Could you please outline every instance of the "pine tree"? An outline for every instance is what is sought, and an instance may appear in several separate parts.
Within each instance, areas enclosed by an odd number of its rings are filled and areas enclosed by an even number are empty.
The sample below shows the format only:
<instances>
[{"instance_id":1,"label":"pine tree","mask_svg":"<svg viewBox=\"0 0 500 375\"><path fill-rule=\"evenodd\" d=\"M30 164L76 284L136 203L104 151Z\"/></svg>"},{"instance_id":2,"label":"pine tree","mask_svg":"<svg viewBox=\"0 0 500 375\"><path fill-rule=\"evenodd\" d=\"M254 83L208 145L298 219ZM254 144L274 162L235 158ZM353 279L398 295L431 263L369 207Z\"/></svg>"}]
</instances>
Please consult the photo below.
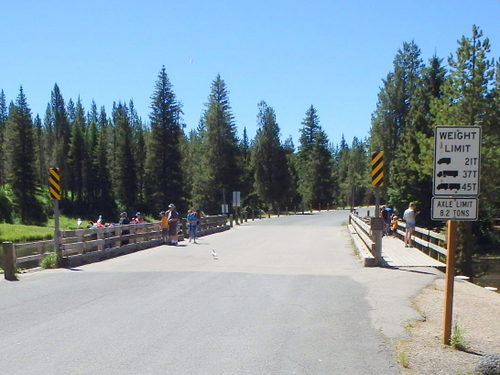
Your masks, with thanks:
<instances>
[{"instance_id":1,"label":"pine tree","mask_svg":"<svg viewBox=\"0 0 500 375\"><path fill-rule=\"evenodd\" d=\"M138 193L137 200L138 205L142 206L144 202L144 194L145 184L144 180L145 176L145 162L146 156L145 133L142 121L137 112L133 100L129 100L129 115L133 132L133 150L135 169L137 172L137 189Z\"/></svg>"},{"instance_id":2,"label":"pine tree","mask_svg":"<svg viewBox=\"0 0 500 375\"><path fill-rule=\"evenodd\" d=\"M5 177L6 173L5 166L5 141L4 143L5 137L5 131L8 114L5 95L3 90L0 91L0 187L5 183Z\"/></svg>"},{"instance_id":3,"label":"pine tree","mask_svg":"<svg viewBox=\"0 0 500 375\"><path fill-rule=\"evenodd\" d=\"M68 185L71 193L71 197L73 201L76 199L80 204L83 199L84 177L84 170L86 162L86 158L85 141L84 136L86 131L85 112L79 97L75 108L67 111L70 113L70 142L68 152L68 171L67 175L69 180ZM71 99L68 106L69 107L73 106Z\"/></svg>"},{"instance_id":4,"label":"pine tree","mask_svg":"<svg viewBox=\"0 0 500 375\"><path fill-rule=\"evenodd\" d=\"M98 131L97 147L94 155L92 158L92 169L96 171L96 178L97 186L96 193L95 208L99 214L102 214L107 221L116 214L116 207L113 193L110 166L113 162L112 152L110 150L111 131L104 106L102 106L99 114L97 127Z\"/></svg>"},{"instance_id":5,"label":"pine tree","mask_svg":"<svg viewBox=\"0 0 500 375\"><path fill-rule=\"evenodd\" d=\"M260 200L270 205L274 209L278 209L282 207L286 204L289 197L291 178L289 173L286 154L280 140L280 130L276 120L276 116L274 110L263 101L258 104L259 111L258 116L258 128L254 143L252 158L252 162L255 173L255 189Z\"/></svg>"},{"instance_id":6,"label":"pine tree","mask_svg":"<svg viewBox=\"0 0 500 375\"><path fill-rule=\"evenodd\" d=\"M15 105L10 106L7 124L7 140L8 162L9 167L8 180L13 190L15 209L23 224L40 224L46 220L46 218L41 205L36 198L37 189L36 185L35 154L33 151L35 146L31 114L24 91L21 86Z\"/></svg>"},{"instance_id":7,"label":"pine tree","mask_svg":"<svg viewBox=\"0 0 500 375\"><path fill-rule=\"evenodd\" d=\"M202 134L203 140L203 150L200 156L203 166L203 173L199 178L200 184L196 185L202 189L193 189L193 200L204 204L201 208L207 212L214 213L219 211L224 195L229 195L233 191L240 190L241 168L239 164L239 152L234 119L229 101L229 94L225 83L219 74L212 83L210 96L203 117ZM199 199L202 195L207 199L203 202Z\"/></svg>"},{"instance_id":8,"label":"pine tree","mask_svg":"<svg viewBox=\"0 0 500 375\"><path fill-rule=\"evenodd\" d=\"M243 131L243 135L239 145L239 149L240 159L239 164L241 167L241 188L240 188L242 200L242 206L255 207L257 202L255 194L253 194L254 180L254 171L252 166L251 157L251 149L250 140L249 140L246 127L244 127Z\"/></svg>"},{"instance_id":9,"label":"pine tree","mask_svg":"<svg viewBox=\"0 0 500 375\"><path fill-rule=\"evenodd\" d=\"M85 143L84 187L85 198L88 208L95 214L98 207L96 204L98 199L99 194L98 165L100 161L98 159L98 150L99 132L98 128L99 116L96 103L92 101L90 110L87 115L87 125L85 135L84 133Z\"/></svg>"},{"instance_id":10,"label":"pine tree","mask_svg":"<svg viewBox=\"0 0 500 375\"><path fill-rule=\"evenodd\" d=\"M420 56L421 52L417 45L413 42L403 44L403 49L398 50L393 63L394 68L393 72L389 73L383 82L383 86L378 95L378 101L376 110L372 117L372 121L370 145L372 151L384 151L384 166L386 173L391 170L391 164L396 154L398 146L408 124L409 119L408 116L412 102L415 97L421 74L423 64ZM391 182L387 175L384 180L384 189L391 187Z\"/></svg>"},{"instance_id":11,"label":"pine tree","mask_svg":"<svg viewBox=\"0 0 500 375\"><path fill-rule=\"evenodd\" d=\"M290 176L290 186L288 195L286 201L284 202L286 211L297 210L301 202L301 197L299 191L299 181L298 162L298 158L295 152L295 147L291 134L285 141L283 145L283 149L286 155L287 159L288 168L288 172Z\"/></svg>"},{"instance_id":12,"label":"pine tree","mask_svg":"<svg viewBox=\"0 0 500 375\"><path fill-rule=\"evenodd\" d=\"M69 149L70 129L68 117L65 106L63 97L57 84L55 84L51 96L51 100L45 118L47 128L49 128L52 136L49 143L52 147L53 153L52 157L50 161L51 167L59 167L62 178L61 180L63 196L67 196L69 179L66 177L69 172L68 163L67 161Z\"/></svg>"},{"instance_id":13,"label":"pine tree","mask_svg":"<svg viewBox=\"0 0 500 375\"><path fill-rule=\"evenodd\" d=\"M338 189L338 194L336 197L336 201L337 205L344 207L350 203L350 199L351 189L346 182L350 166L350 159L349 161L350 153L349 147L345 139L343 133L341 139L341 140L335 151L334 156L334 178L336 181L336 185Z\"/></svg>"},{"instance_id":14,"label":"pine tree","mask_svg":"<svg viewBox=\"0 0 500 375\"><path fill-rule=\"evenodd\" d=\"M42 124L42 122L38 114L36 115L34 122L34 137L35 145L34 152L36 156L36 180L38 185L43 185L47 183L48 173L48 168L46 160L46 151L44 130Z\"/></svg>"},{"instance_id":15,"label":"pine tree","mask_svg":"<svg viewBox=\"0 0 500 375\"><path fill-rule=\"evenodd\" d=\"M146 153L144 183L145 197L149 210L155 212L166 208L168 204L173 202L182 208L185 196L184 190L182 169L183 164L180 145L182 135L181 122L181 105L177 100L170 81L163 66L158 76L153 94L151 98L151 112L149 116L151 124L151 130L147 140L147 155Z\"/></svg>"},{"instance_id":16,"label":"pine tree","mask_svg":"<svg viewBox=\"0 0 500 375\"><path fill-rule=\"evenodd\" d=\"M425 150L433 140L433 119L430 110L431 100L440 98L442 94L441 88L444 81L446 72L442 65L442 60L435 56L429 60L429 65L422 69L422 76L416 89L406 119L407 126L400 138L400 142L392 161L389 174L390 184L388 191L390 201L398 211L403 212L410 201L415 201L420 208L419 220L422 224L430 222L430 209L429 205L432 195L432 162Z\"/></svg>"},{"instance_id":17,"label":"pine tree","mask_svg":"<svg viewBox=\"0 0 500 375\"><path fill-rule=\"evenodd\" d=\"M121 205L120 209L133 209L136 203L137 197L137 181L133 153L133 135L127 108L125 104L119 103L114 106L113 115L113 121L115 136L114 161L113 165L114 175L114 187L115 195Z\"/></svg>"},{"instance_id":18,"label":"pine tree","mask_svg":"<svg viewBox=\"0 0 500 375\"><path fill-rule=\"evenodd\" d=\"M351 206L352 208L363 203L363 199L366 193L367 181L369 180L368 176L369 167L368 169L369 162L367 150L367 144L356 137L354 137L351 146L346 154L344 154L346 167L346 174L342 184L345 202Z\"/></svg>"},{"instance_id":19,"label":"pine tree","mask_svg":"<svg viewBox=\"0 0 500 375\"><path fill-rule=\"evenodd\" d=\"M299 190L302 197L302 202L309 208L327 207L332 201L332 177L333 161L328 145L328 139L320 124L316 109L311 105L307 111L304 119L302 123L299 151Z\"/></svg>"}]
</instances>

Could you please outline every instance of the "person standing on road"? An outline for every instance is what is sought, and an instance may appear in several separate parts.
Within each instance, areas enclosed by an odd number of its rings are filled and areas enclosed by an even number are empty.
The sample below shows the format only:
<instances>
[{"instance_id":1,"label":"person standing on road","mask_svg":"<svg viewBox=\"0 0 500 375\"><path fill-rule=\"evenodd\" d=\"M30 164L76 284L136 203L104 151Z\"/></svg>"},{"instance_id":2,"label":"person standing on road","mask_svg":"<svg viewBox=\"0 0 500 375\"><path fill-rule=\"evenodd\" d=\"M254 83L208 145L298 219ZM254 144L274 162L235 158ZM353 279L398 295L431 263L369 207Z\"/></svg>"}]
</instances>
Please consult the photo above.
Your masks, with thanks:
<instances>
[{"instance_id":1,"label":"person standing on road","mask_svg":"<svg viewBox=\"0 0 500 375\"><path fill-rule=\"evenodd\" d=\"M390 233L391 213L392 209L388 207L385 205L383 205L380 210L380 217L382 217L384 222L384 226L383 235L387 235Z\"/></svg>"},{"instance_id":2,"label":"person standing on road","mask_svg":"<svg viewBox=\"0 0 500 375\"><path fill-rule=\"evenodd\" d=\"M416 217L419 212L416 211L416 206L414 202L410 202L409 205L408 209L405 210L403 215L403 219L404 219L406 223L405 240L404 238L405 246L406 247L411 247L412 242L411 237L415 229L416 225Z\"/></svg>"},{"instance_id":3,"label":"person standing on road","mask_svg":"<svg viewBox=\"0 0 500 375\"><path fill-rule=\"evenodd\" d=\"M160 220L160 227L162 239L163 243L165 244L167 243L168 235L168 230L169 226L168 223L168 219L165 211L161 211L160 214L161 219Z\"/></svg>"},{"instance_id":4,"label":"person standing on road","mask_svg":"<svg viewBox=\"0 0 500 375\"><path fill-rule=\"evenodd\" d=\"M189 242L194 241L192 242L196 243L197 229L199 218L196 211L194 210L189 210L187 217L188 226L189 238Z\"/></svg>"},{"instance_id":5,"label":"person standing on road","mask_svg":"<svg viewBox=\"0 0 500 375\"><path fill-rule=\"evenodd\" d=\"M176 246L178 242L178 225L179 215L174 204L172 203L167 207L169 207L168 214L168 218L169 230L168 228L169 234L169 243L172 245Z\"/></svg>"}]
</instances>

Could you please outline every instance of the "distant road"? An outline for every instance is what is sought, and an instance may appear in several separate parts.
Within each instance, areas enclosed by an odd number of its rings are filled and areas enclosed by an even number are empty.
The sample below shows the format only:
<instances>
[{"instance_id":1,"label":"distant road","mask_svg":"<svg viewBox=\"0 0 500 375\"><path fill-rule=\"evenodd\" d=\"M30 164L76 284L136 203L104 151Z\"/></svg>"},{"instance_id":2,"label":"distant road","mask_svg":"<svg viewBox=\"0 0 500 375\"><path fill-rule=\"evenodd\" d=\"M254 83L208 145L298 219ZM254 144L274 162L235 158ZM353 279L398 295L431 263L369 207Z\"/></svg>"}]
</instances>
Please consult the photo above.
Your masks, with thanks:
<instances>
[{"instance_id":1,"label":"distant road","mask_svg":"<svg viewBox=\"0 0 500 375\"><path fill-rule=\"evenodd\" d=\"M383 375L400 374L395 357L385 337L396 337L404 333L403 326L407 319L415 316L408 299L435 277L433 273L363 268L356 258L345 225L349 214L347 210L252 221L228 231L201 238L199 245L184 243L178 247L163 246L70 270L45 271L21 277L19 282L0 281L0 366L4 374L231 374L302 374ZM211 250L216 250L219 260L212 259Z\"/></svg>"}]
</instances>

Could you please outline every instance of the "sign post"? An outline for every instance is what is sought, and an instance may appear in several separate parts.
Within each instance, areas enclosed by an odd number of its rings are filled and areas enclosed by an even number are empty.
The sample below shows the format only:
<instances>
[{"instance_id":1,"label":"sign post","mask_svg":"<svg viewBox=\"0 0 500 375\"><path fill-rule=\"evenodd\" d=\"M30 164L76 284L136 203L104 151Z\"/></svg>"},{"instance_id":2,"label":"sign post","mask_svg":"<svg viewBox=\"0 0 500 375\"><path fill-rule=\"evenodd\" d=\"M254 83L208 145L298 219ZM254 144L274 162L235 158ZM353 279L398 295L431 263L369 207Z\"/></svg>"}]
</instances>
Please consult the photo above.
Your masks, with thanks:
<instances>
[{"instance_id":1,"label":"sign post","mask_svg":"<svg viewBox=\"0 0 500 375\"><path fill-rule=\"evenodd\" d=\"M233 191L233 195L232 204L234 209L235 215L235 220L237 225L239 225L239 219L238 221L239 215L239 208L241 205L241 195L240 191Z\"/></svg>"},{"instance_id":2,"label":"sign post","mask_svg":"<svg viewBox=\"0 0 500 375\"><path fill-rule=\"evenodd\" d=\"M380 216L380 187L384 185L384 151L374 151L371 156L371 174L372 178L371 183L375 190L375 215L371 219L370 224L373 240L375 245L373 250L374 254L373 255L379 263L381 261L382 247L382 239L384 223L382 218Z\"/></svg>"},{"instance_id":3,"label":"sign post","mask_svg":"<svg viewBox=\"0 0 500 375\"><path fill-rule=\"evenodd\" d=\"M60 234L59 217L60 213L59 208L59 200L61 200L61 187L60 168L49 168L49 187L50 197L53 202L54 218L54 246L56 253L58 266L62 265L61 264L62 258L62 253L60 243Z\"/></svg>"},{"instance_id":4,"label":"sign post","mask_svg":"<svg viewBox=\"0 0 500 375\"><path fill-rule=\"evenodd\" d=\"M379 211L380 199L380 189L379 187L384 185L384 161L383 157L384 155L384 151L376 151L372 152L371 159L371 177L372 175L371 185L375 187L375 200L376 198L375 207L375 216L377 219L380 215Z\"/></svg>"},{"instance_id":5,"label":"sign post","mask_svg":"<svg viewBox=\"0 0 500 375\"><path fill-rule=\"evenodd\" d=\"M453 220L448 220L447 249L446 275L445 294L444 325L443 323L443 342L445 345L449 345L451 336L452 324L453 299L454 289L454 278L456 243L455 243L457 227L457 221Z\"/></svg>"},{"instance_id":6,"label":"sign post","mask_svg":"<svg viewBox=\"0 0 500 375\"><path fill-rule=\"evenodd\" d=\"M443 343L449 346L451 337L453 302L457 221L473 221L478 219L478 206L477 197L479 193L480 159L481 127L475 126L438 126L435 128L433 192L431 216L433 220L447 220L448 226L445 301L443 332Z\"/></svg>"}]
</instances>

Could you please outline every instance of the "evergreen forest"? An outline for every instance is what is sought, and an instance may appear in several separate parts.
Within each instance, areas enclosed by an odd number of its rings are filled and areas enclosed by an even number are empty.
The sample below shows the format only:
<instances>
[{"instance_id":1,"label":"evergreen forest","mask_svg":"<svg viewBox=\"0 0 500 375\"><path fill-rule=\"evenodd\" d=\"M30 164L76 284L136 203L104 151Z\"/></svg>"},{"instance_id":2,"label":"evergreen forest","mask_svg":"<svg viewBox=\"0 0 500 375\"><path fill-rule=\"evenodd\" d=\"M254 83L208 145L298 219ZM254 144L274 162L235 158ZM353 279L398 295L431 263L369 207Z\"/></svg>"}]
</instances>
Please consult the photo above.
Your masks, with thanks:
<instances>
[{"instance_id":1,"label":"evergreen forest","mask_svg":"<svg viewBox=\"0 0 500 375\"><path fill-rule=\"evenodd\" d=\"M401 213L413 200L421 211L417 225L435 227L444 225L430 220L430 201L432 196L433 130L436 125L480 125L482 130L480 195L479 199L480 221L460 223L459 253L465 274L472 254L489 251L498 244L498 234L493 229L494 220L499 217L499 180L496 173L500 165L500 58L491 56L489 39L474 25L470 35L458 39L456 52L445 58L434 55L425 62L415 41L405 42L394 56L393 67L381 81L376 108L372 115L370 133L355 137L349 145L343 136L339 144L332 145L324 129L334 125L321 123L321 110L312 104L304 109L303 118L297 120L298 144L294 145L291 137L283 140L279 125L279 115L268 102L255 103L258 129L253 139L241 128L242 137L238 137L237 116L231 109L229 88L219 73L207 89L207 101L197 128L187 132L183 119L183 107L164 66L151 81L150 111L147 120L139 116L133 102L115 102L110 109L93 102L85 109L80 98L64 98L62 89L56 83L49 95L45 113L33 114L29 105L29 95L21 86L18 93L4 93L0 86L0 222L43 225L52 212L48 192L48 167L59 167L61 171L63 198L59 205L66 216L92 218L102 214L107 222L117 221L119 211L141 211L155 218L173 201L183 215L189 207L199 209L208 214L219 214L224 200L231 206L232 191L241 191L242 210L285 211L350 207L374 203L374 191L370 184L370 154L376 150L384 150L385 173L382 200Z\"/></svg>"}]
</instances>

